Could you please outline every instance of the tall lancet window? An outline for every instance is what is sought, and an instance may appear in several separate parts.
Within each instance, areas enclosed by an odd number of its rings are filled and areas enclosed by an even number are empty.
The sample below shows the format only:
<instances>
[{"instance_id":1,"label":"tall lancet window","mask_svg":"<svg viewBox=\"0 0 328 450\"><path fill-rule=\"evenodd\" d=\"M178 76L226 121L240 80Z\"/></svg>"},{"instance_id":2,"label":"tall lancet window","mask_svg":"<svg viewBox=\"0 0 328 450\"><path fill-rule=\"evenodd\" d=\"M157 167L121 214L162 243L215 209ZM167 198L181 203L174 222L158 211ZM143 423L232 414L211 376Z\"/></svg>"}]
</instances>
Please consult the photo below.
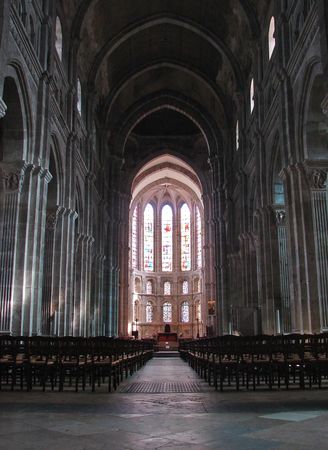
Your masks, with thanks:
<instances>
[{"instance_id":1,"label":"tall lancet window","mask_svg":"<svg viewBox=\"0 0 328 450\"><path fill-rule=\"evenodd\" d=\"M151 204L147 204L147 205L144 211L144 271L154 271L154 212L153 208Z\"/></svg>"},{"instance_id":2,"label":"tall lancet window","mask_svg":"<svg viewBox=\"0 0 328 450\"><path fill-rule=\"evenodd\" d=\"M172 304L167 302L166 301L163 305L163 322L169 323L172 322Z\"/></svg>"},{"instance_id":3,"label":"tall lancet window","mask_svg":"<svg viewBox=\"0 0 328 450\"><path fill-rule=\"evenodd\" d=\"M172 209L169 205L165 205L162 210L162 271L172 271L172 257L173 255L172 236L173 216Z\"/></svg>"},{"instance_id":4,"label":"tall lancet window","mask_svg":"<svg viewBox=\"0 0 328 450\"><path fill-rule=\"evenodd\" d=\"M185 323L189 322L189 303L186 301L184 301L181 305L181 321Z\"/></svg>"},{"instance_id":5,"label":"tall lancet window","mask_svg":"<svg viewBox=\"0 0 328 450\"><path fill-rule=\"evenodd\" d=\"M271 58L273 51L275 47L275 21L274 17L271 17L270 26L269 24L268 39L269 55L269 59Z\"/></svg>"},{"instance_id":6,"label":"tall lancet window","mask_svg":"<svg viewBox=\"0 0 328 450\"><path fill-rule=\"evenodd\" d=\"M250 85L250 111L252 114L252 112L254 108L254 80L252 77Z\"/></svg>"},{"instance_id":7,"label":"tall lancet window","mask_svg":"<svg viewBox=\"0 0 328 450\"><path fill-rule=\"evenodd\" d=\"M146 307L146 322L149 323L153 321L153 304L149 301L148 300Z\"/></svg>"},{"instance_id":8,"label":"tall lancet window","mask_svg":"<svg viewBox=\"0 0 328 450\"><path fill-rule=\"evenodd\" d=\"M181 270L186 271L191 270L191 257L190 236L190 212L189 208L186 203L181 208Z\"/></svg>"},{"instance_id":9,"label":"tall lancet window","mask_svg":"<svg viewBox=\"0 0 328 450\"><path fill-rule=\"evenodd\" d=\"M62 47L63 41L62 32L62 28L60 20L58 16L56 18L55 41L55 47L60 60L62 60Z\"/></svg>"},{"instance_id":10,"label":"tall lancet window","mask_svg":"<svg viewBox=\"0 0 328 450\"><path fill-rule=\"evenodd\" d=\"M132 268L137 269L138 267L138 236L137 238L138 232L137 233L138 226L137 228L138 220L138 207L136 206L133 213L132 222L132 247L131 251L132 255Z\"/></svg>"},{"instance_id":11,"label":"tall lancet window","mask_svg":"<svg viewBox=\"0 0 328 450\"><path fill-rule=\"evenodd\" d=\"M200 212L198 207L196 207L196 259L197 267L198 269L202 267L202 232L201 219Z\"/></svg>"},{"instance_id":12,"label":"tall lancet window","mask_svg":"<svg viewBox=\"0 0 328 450\"><path fill-rule=\"evenodd\" d=\"M81 83L79 79L77 79L77 109L80 115L81 115L82 111L82 92Z\"/></svg>"}]
</instances>

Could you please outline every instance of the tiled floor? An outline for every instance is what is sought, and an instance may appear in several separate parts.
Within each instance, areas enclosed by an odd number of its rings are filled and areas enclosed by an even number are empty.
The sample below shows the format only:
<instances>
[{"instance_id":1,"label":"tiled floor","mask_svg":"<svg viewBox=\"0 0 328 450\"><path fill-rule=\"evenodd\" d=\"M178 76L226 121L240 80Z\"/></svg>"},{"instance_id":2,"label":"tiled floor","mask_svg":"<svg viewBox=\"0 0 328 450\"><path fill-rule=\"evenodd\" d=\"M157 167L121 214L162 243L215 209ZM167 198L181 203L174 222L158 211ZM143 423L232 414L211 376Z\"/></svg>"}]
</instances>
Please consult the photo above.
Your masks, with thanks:
<instances>
[{"instance_id":1,"label":"tiled floor","mask_svg":"<svg viewBox=\"0 0 328 450\"><path fill-rule=\"evenodd\" d=\"M155 358L141 370L119 386L123 389L132 383L154 383L184 385L200 384L200 392L184 393L123 393L117 392L109 394L104 391L79 393L69 392L59 393L45 392L0 392L0 449L13 450L27 449L36 450L69 450L106 449L110 450L131 449L150 449L173 450L192 449L199 450L212 449L261 450L268 449L291 450L314 449L328 449L328 390L255 391L229 392L218 393L208 386L179 358Z\"/></svg>"}]
</instances>

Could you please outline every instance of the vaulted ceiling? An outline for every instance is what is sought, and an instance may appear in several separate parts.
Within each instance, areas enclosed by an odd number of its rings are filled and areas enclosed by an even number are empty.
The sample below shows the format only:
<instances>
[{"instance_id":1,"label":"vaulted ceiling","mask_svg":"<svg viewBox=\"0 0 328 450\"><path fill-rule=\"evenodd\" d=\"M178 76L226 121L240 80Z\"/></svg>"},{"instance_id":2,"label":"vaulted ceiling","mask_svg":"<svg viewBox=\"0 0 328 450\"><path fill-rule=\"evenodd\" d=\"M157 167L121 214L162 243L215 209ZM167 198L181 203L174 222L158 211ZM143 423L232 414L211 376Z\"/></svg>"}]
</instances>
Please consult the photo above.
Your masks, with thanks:
<instances>
[{"instance_id":1,"label":"vaulted ceiling","mask_svg":"<svg viewBox=\"0 0 328 450\"><path fill-rule=\"evenodd\" d=\"M101 112L112 129L119 127L123 120L136 109L140 109L140 117L131 122L130 130L148 111L140 107L148 102L151 109L152 99L162 96L164 107L171 106L169 98L176 98L176 110L187 114L187 109L180 105L187 104L209 118L221 131L230 127L234 112L234 100L236 95L243 95L251 75L255 44L260 32L260 24L268 6L268 2L256 0L61 0L60 7L76 53L78 75L84 85L90 87L97 97Z\"/></svg>"}]
</instances>

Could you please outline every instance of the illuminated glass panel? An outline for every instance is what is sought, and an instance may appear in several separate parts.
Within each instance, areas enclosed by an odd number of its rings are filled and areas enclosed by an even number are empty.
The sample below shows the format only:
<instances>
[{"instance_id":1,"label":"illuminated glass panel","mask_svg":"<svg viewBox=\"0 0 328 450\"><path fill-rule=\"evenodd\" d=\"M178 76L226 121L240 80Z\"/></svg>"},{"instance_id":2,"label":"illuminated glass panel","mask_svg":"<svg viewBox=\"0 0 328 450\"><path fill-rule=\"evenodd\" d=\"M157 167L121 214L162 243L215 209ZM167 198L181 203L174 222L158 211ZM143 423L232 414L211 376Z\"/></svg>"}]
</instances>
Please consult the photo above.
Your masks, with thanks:
<instances>
[{"instance_id":1,"label":"illuminated glass panel","mask_svg":"<svg viewBox=\"0 0 328 450\"><path fill-rule=\"evenodd\" d=\"M153 306L151 302L147 302L146 309L146 322L148 322L148 323L153 321Z\"/></svg>"},{"instance_id":2,"label":"illuminated glass panel","mask_svg":"<svg viewBox=\"0 0 328 450\"><path fill-rule=\"evenodd\" d=\"M173 252L172 245L172 232L173 218L172 209L169 205L165 205L162 210L162 271L172 271L172 256Z\"/></svg>"},{"instance_id":3,"label":"illuminated glass panel","mask_svg":"<svg viewBox=\"0 0 328 450\"><path fill-rule=\"evenodd\" d=\"M167 281L165 282L164 283L164 295L171 295L171 283Z\"/></svg>"},{"instance_id":4,"label":"illuminated glass panel","mask_svg":"<svg viewBox=\"0 0 328 450\"><path fill-rule=\"evenodd\" d=\"M268 36L269 57L269 59L271 58L273 51L275 47L275 22L274 17L272 17L270 22Z\"/></svg>"},{"instance_id":5,"label":"illuminated glass panel","mask_svg":"<svg viewBox=\"0 0 328 450\"><path fill-rule=\"evenodd\" d=\"M170 323L168 322L172 322L172 304L167 302L163 304L163 322Z\"/></svg>"},{"instance_id":6,"label":"illuminated glass panel","mask_svg":"<svg viewBox=\"0 0 328 450\"><path fill-rule=\"evenodd\" d=\"M82 94L81 83L79 79L77 81L77 109L79 113L80 115L82 111Z\"/></svg>"},{"instance_id":7,"label":"illuminated glass panel","mask_svg":"<svg viewBox=\"0 0 328 450\"><path fill-rule=\"evenodd\" d=\"M237 151L239 148L239 122L237 119L235 133L235 137L236 143L235 141L236 149Z\"/></svg>"},{"instance_id":8,"label":"illuminated glass panel","mask_svg":"<svg viewBox=\"0 0 328 450\"><path fill-rule=\"evenodd\" d=\"M138 209L136 206L133 213L132 222L132 268L136 269L138 266L138 248L137 229L138 213Z\"/></svg>"},{"instance_id":9,"label":"illuminated glass panel","mask_svg":"<svg viewBox=\"0 0 328 450\"><path fill-rule=\"evenodd\" d=\"M154 213L153 208L151 204L147 204L147 205L144 211L144 271L154 271Z\"/></svg>"},{"instance_id":10,"label":"illuminated glass panel","mask_svg":"<svg viewBox=\"0 0 328 450\"><path fill-rule=\"evenodd\" d=\"M254 106L254 79L252 78L250 86L250 112L252 113Z\"/></svg>"},{"instance_id":11,"label":"illuminated glass panel","mask_svg":"<svg viewBox=\"0 0 328 450\"><path fill-rule=\"evenodd\" d=\"M274 202L275 204L284 205L285 201L284 196L284 189L283 182L281 181L276 181L274 184Z\"/></svg>"},{"instance_id":12,"label":"illuminated glass panel","mask_svg":"<svg viewBox=\"0 0 328 450\"><path fill-rule=\"evenodd\" d=\"M191 270L191 257L190 236L190 212L189 208L186 203L181 208L181 270L184 271Z\"/></svg>"},{"instance_id":13,"label":"illuminated glass panel","mask_svg":"<svg viewBox=\"0 0 328 450\"><path fill-rule=\"evenodd\" d=\"M185 323L189 322L189 303L186 301L182 303L181 308L181 321Z\"/></svg>"},{"instance_id":14,"label":"illuminated glass panel","mask_svg":"<svg viewBox=\"0 0 328 450\"><path fill-rule=\"evenodd\" d=\"M189 288L188 282L186 279L184 282L183 280L182 289L182 293L184 294L188 294Z\"/></svg>"},{"instance_id":15,"label":"illuminated glass panel","mask_svg":"<svg viewBox=\"0 0 328 450\"><path fill-rule=\"evenodd\" d=\"M200 212L198 207L196 207L196 259L197 267L198 269L202 267L202 232L201 219Z\"/></svg>"},{"instance_id":16,"label":"illuminated glass panel","mask_svg":"<svg viewBox=\"0 0 328 450\"><path fill-rule=\"evenodd\" d=\"M55 42L55 47L60 60L62 60L62 28L60 20L58 16L57 15L56 19Z\"/></svg>"},{"instance_id":17,"label":"illuminated glass panel","mask_svg":"<svg viewBox=\"0 0 328 450\"><path fill-rule=\"evenodd\" d=\"M148 280L146 284L146 294L152 294L153 292L153 284L151 280Z\"/></svg>"}]
</instances>

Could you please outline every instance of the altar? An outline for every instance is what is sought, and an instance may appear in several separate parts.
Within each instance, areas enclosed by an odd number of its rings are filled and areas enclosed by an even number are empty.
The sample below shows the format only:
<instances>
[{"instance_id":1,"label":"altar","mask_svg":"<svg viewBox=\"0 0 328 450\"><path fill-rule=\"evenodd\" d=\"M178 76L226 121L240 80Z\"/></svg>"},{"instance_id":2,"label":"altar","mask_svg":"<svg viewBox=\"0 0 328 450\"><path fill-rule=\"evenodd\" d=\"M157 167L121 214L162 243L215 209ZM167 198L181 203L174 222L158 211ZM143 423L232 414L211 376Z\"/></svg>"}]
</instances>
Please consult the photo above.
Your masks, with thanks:
<instances>
[{"instance_id":1,"label":"altar","mask_svg":"<svg viewBox=\"0 0 328 450\"><path fill-rule=\"evenodd\" d=\"M158 332L157 339L158 343L163 342L177 342L178 340L178 338L177 333L171 332L160 332L159 334Z\"/></svg>"}]
</instances>

